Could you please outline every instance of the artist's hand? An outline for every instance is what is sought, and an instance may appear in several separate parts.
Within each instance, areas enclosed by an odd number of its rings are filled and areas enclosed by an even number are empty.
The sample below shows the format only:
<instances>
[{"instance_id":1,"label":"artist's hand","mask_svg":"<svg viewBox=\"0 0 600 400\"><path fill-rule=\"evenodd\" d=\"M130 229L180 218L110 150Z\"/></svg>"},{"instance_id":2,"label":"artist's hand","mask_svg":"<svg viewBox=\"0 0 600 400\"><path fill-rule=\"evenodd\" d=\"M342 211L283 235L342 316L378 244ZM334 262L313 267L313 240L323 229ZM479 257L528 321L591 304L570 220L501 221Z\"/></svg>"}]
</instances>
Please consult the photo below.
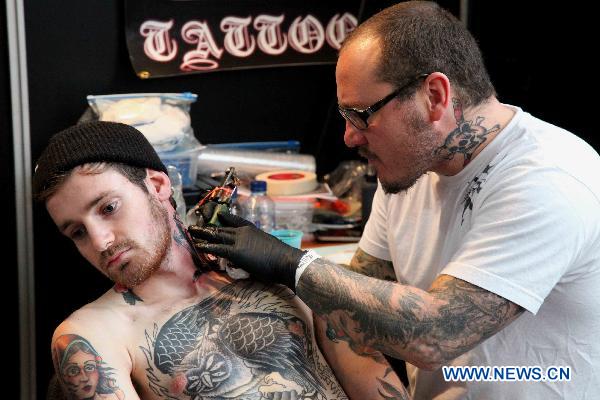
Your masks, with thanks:
<instances>
[{"instance_id":1,"label":"artist's hand","mask_svg":"<svg viewBox=\"0 0 600 400\"><path fill-rule=\"evenodd\" d=\"M214 211L217 205L217 203L213 201L206 201L205 203L195 209L195 214L199 217L196 223L199 226L203 226L207 224L211 219Z\"/></svg>"},{"instance_id":2,"label":"artist's hand","mask_svg":"<svg viewBox=\"0 0 600 400\"><path fill-rule=\"evenodd\" d=\"M304 252L288 245L271 235L262 231L249 222L237 216L230 214L219 214L218 218L223 227L207 226L202 227L192 226L188 230L194 240L194 244L197 250L228 259L237 267L244 269L256 277L272 282L281 283L293 289L295 285L295 271Z\"/></svg>"}]
</instances>

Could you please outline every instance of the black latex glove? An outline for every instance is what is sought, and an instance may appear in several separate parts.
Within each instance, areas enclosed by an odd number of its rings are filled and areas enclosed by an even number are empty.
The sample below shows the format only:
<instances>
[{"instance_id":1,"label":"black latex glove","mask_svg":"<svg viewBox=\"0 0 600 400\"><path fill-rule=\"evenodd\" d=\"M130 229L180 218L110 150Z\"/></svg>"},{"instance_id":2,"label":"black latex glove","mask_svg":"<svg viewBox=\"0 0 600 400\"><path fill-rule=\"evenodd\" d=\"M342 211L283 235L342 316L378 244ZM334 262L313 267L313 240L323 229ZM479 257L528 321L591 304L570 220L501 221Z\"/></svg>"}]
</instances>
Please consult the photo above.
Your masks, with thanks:
<instances>
[{"instance_id":1,"label":"black latex glove","mask_svg":"<svg viewBox=\"0 0 600 400\"><path fill-rule=\"evenodd\" d=\"M212 254L216 256L226 258L236 266L245 270L256 277L268 281L283 284L295 290L295 271L304 252L288 245L271 235L255 227L252 223L232 214L219 213L218 217L222 227L210 226L199 227L195 226L189 226L189 232L194 240L194 245L198 251Z\"/></svg>"},{"instance_id":2,"label":"black latex glove","mask_svg":"<svg viewBox=\"0 0 600 400\"><path fill-rule=\"evenodd\" d=\"M196 214L200 216L201 220L198 221L198 225L202 226L207 224L210 220L217 205L217 203L213 201L207 201L201 206L196 210Z\"/></svg>"}]
</instances>

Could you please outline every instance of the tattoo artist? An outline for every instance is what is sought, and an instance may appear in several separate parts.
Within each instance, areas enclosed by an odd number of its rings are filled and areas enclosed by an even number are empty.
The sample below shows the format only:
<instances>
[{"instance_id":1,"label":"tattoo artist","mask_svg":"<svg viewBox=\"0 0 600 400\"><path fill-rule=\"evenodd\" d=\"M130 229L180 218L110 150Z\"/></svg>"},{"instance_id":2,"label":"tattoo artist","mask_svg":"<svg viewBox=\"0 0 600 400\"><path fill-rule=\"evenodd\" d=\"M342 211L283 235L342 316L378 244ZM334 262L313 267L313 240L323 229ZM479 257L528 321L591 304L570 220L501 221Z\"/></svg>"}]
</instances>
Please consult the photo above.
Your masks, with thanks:
<instances>
[{"instance_id":1,"label":"tattoo artist","mask_svg":"<svg viewBox=\"0 0 600 400\"><path fill-rule=\"evenodd\" d=\"M319 316L325 319L328 339L347 342L355 352L368 353L371 348L406 361L411 394L417 399L516 399L589 398L600 393L600 342L596 338L600 322L600 181L593 175L600 170L600 157L591 147L571 133L543 121L514 106L499 102L474 37L448 12L431 2L404 2L381 11L354 30L340 50L336 71L338 108L345 121L345 144L356 149L376 169L379 183L368 222L349 269L317 257L316 252L293 249L234 215L219 215L223 227L203 227L192 232L199 250L226 258L250 272L254 277L287 285ZM529 381L493 382L444 379L442 366L540 366L542 371L551 366L568 366L571 372L570 381Z\"/></svg>"}]
</instances>

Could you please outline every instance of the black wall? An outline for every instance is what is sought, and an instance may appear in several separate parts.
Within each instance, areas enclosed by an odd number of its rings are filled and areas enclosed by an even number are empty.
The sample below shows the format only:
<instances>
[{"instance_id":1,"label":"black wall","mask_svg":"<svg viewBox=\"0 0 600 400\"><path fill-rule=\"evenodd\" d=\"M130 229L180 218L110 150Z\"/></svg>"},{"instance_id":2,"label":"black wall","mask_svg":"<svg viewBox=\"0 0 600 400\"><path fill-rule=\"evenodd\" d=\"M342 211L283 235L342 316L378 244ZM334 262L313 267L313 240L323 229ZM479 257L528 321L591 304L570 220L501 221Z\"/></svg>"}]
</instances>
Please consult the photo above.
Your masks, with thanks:
<instances>
[{"instance_id":1,"label":"black wall","mask_svg":"<svg viewBox=\"0 0 600 400\"><path fill-rule=\"evenodd\" d=\"M588 8L578 5L583 3L559 3L509 0L492 2L471 0L469 10L469 29L479 41L490 74L502 102L519 106L532 115L569 130L600 150L600 139L593 128L597 107L591 99L596 85L591 75L597 68L591 57L597 52L597 15Z\"/></svg>"},{"instance_id":2,"label":"black wall","mask_svg":"<svg viewBox=\"0 0 600 400\"><path fill-rule=\"evenodd\" d=\"M335 109L335 89L334 66L293 67L222 72L149 80L138 80L129 64L124 35L123 1L114 0L65 0L60 2L29 0L25 6L30 95L32 159L36 159L52 134L76 122L87 106L85 95L136 92L170 92L189 91L199 94L198 102L192 106L192 124L200 141L206 143L243 141L296 139L302 142L302 152L316 155L320 174L330 171L342 160L356 157L355 153L345 148L342 138L343 124ZM589 85L586 74L592 67L585 53L577 53L570 41L591 42L585 22L591 22L591 15L584 10L545 9L542 17L540 7L515 0L492 2L472 0L469 7L471 28L481 44L488 67L502 101L522 107L535 115L571 130L598 146L591 130L591 103L584 101ZM53 329L72 311L93 300L110 287L109 282L83 260L69 241L60 237L44 209L37 206L34 211L36 275L38 398L43 398L52 369L49 346ZM1 110L2 158L3 201L10 199L4 209L14 209L11 197L12 168L10 126L5 117L11 110L3 105ZM365 17L396 2L366 0ZM3 52L0 56L0 94L7 98L6 64ZM459 0L439 2L457 14ZM14 243L9 240L2 245L14 250ZM7 228L14 230L14 221L9 218ZM8 250L9 262L16 258ZM10 279L16 281L16 273Z\"/></svg>"}]
</instances>

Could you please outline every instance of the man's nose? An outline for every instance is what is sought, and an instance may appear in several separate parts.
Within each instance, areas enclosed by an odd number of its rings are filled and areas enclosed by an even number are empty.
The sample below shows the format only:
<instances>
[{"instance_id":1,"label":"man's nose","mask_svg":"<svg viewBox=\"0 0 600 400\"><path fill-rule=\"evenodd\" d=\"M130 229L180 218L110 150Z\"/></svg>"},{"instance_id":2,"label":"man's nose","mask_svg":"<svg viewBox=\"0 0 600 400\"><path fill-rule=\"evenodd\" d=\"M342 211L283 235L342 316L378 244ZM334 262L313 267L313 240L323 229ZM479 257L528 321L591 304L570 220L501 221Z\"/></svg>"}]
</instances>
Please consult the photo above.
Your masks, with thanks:
<instances>
[{"instance_id":1,"label":"man's nose","mask_svg":"<svg viewBox=\"0 0 600 400\"><path fill-rule=\"evenodd\" d=\"M351 148L358 147L367 144L367 140L365 136L362 131L358 129L348 121L345 121L344 141L346 145Z\"/></svg>"},{"instance_id":2,"label":"man's nose","mask_svg":"<svg viewBox=\"0 0 600 400\"><path fill-rule=\"evenodd\" d=\"M101 252L109 248L114 241L115 237L112 231L109 227L102 225L97 225L87 229L92 243L94 247L97 251Z\"/></svg>"}]
</instances>

